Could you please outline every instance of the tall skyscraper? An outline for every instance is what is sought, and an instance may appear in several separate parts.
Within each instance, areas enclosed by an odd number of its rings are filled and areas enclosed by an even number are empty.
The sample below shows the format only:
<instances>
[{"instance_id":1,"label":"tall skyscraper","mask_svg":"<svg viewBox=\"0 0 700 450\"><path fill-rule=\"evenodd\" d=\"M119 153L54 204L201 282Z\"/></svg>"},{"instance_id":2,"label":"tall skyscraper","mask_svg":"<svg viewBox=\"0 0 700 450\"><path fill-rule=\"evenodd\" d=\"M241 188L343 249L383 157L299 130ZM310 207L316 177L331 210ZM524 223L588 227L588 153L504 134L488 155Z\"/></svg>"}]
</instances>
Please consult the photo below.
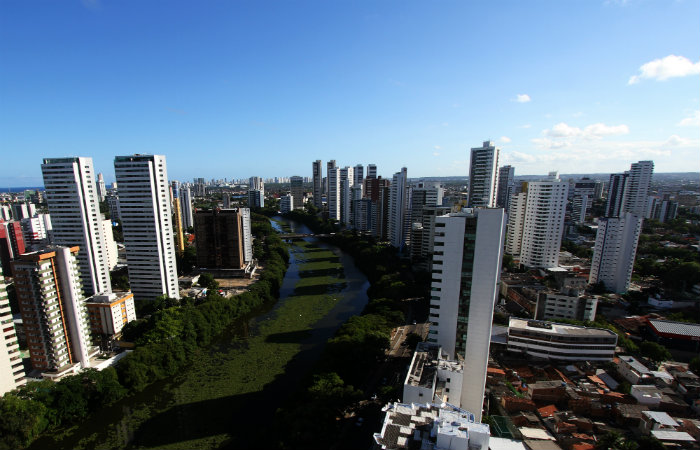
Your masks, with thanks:
<instances>
[{"instance_id":1,"label":"tall skyscraper","mask_svg":"<svg viewBox=\"0 0 700 450\"><path fill-rule=\"evenodd\" d=\"M340 200L340 223L350 224L352 215L351 191L354 181L354 169L347 166L339 170Z\"/></svg>"},{"instance_id":2,"label":"tall skyscraper","mask_svg":"<svg viewBox=\"0 0 700 450\"><path fill-rule=\"evenodd\" d=\"M119 187L119 197L123 234L128 267L129 280L135 300L152 300L161 295L165 294L172 298L179 298L179 294L173 234L172 212L170 207L166 159L164 155L136 155L115 157L115 174Z\"/></svg>"},{"instance_id":3,"label":"tall skyscraper","mask_svg":"<svg viewBox=\"0 0 700 450\"><path fill-rule=\"evenodd\" d=\"M317 160L312 163L313 182L313 202L314 206L320 210L322 210L323 204L323 183L322 160Z\"/></svg>"},{"instance_id":4,"label":"tall skyscraper","mask_svg":"<svg viewBox=\"0 0 700 450\"><path fill-rule=\"evenodd\" d=\"M303 178L300 176L292 176L290 180L290 192L293 198L294 206L295 209L304 209L304 197Z\"/></svg>"},{"instance_id":5,"label":"tall skyscraper","mask_svg":"<svg viewBox=\"0 0 700 450\"><path fill-rule=\"evenodd\" d=\"M68 158L48 158L43 160L42 170L47 201L53 229L53 243L60 246L73 247L77 246L79 250L77 257L80 268L80 275L85 295L92 295L111 292L107 255L104 246L104 240L95 175L92 158L86 157L70 157Z\"/></svg>"},{"instance_id":6,"label":"tall skyscraper","mask_svg":"<svg viewBox=\"0 0 700 450\"><path fill-rule=\"evenodd\" d=\"M362 164L359 164L354 167L353 172L353 184L356 185L361 185L363 184L364 176L364 169Z\"/></svg>"},{"instance_id":7,"label":"tall skyscraper","mask_svg":"<svg viewBox=\"0 0 700 450\"><path fill-rule=\"evenodd\" d=\"M509 221L509 227L507 248L511 251L519 249L519 262L527 267L536 268L557 267L562 236L568 195L568 183L561 181L556 172L551 172L547 180L528 182L526 196L520 194L511 198L511 217L516 220ZM523 199L525 203L524 213L520 211ZM519 238L520 243L511 241Z\"/></svg>"},{"instance_id":8,"label":"tall skyscraper","mask_svg":"<svg viewBox=\"0 0 700 450\"><path fill-rule=\"evenodd\" d=\"M392 179L390 189L388 228L389 238L392 246L397 248L402 249L406 243L408 236L405 235L409 229L408 223L410 223L410 215L408 211L409 203L409 195L407 170L404 166L400 172L395 173Z\"/></svg>"},{"instance_id":9,"label":"tall skyscraper","mask_svg":"<svg viewBox=\"0 0 700 450\"><path fill-rule=\"evenodd\" d=\"M13 325L13 319L4 279L2 266L0 266L0 323L4 329L0 333L0 396L26 383L23 364L15 329Z\"/></svg>"},{"instance_id":10,"label":"tall skyscraper","mask_svg":"<svg viewBox=\"0 0 700 450\"><path fill-rule=\"evenodd\" d=\"M203 211L198 211L195 215L195 234L197 238L195 242L197 249L197 264L198 268L220 271L233 270L243 268L246 262L246 239L249 243L250 224L250 217L248 213L244 218L243 211L249 212L248 207L238 209L219 209ZM247 227L243 226L247 220Z\"/></svg>"},{"instance_id":11,"label":"tall skyscraper","mask_svg":"<svg viewBox=\"0 0 700 450\"><path fill-rule=\"evenodd\" d=\"M633 269L638 241L641 232L643 219L641 215L625 212L620 217L600 218L598 222L598 229L591 264L589 283L603 282L607 289L617 293L625 293L628 289Z\"/></svg>"},{"instance_id":12,"label":"tall skyscraper","mask_svg":"<svg viewBox=\"0 0 700 450\"><path fill-rule=\"evenodd\" d=\"M611 174L608 186L608 194L605 209L605 217L618 217L623 210L623 206L625 195L625 189L627 185L628 173L621 173L619 174Z\"/></svg>"},{"instance_id":13,"label":"tall skyscraper","mask_svg":"<svg viewBox=\"0 0 700 450\"><path fill-rule=\"evenodd\" d=\"M104 201L107 192L105 183L104 178L102 173L98 173L97 178L97 192L100 202Z\"/></svg>"},{"instance_id":14,"label":"tall skyscraper","mask_svg":"<svg viewBox=\"0 0 700 450\"><path fill-rule=\"evenodd\" d=\"M472 148L471 153L469 180L468 205L469 208L480 207L494 207L496 204L496 200L498 181L498 171L499 149L494 146L492 142L488 141L484 141L482 147Z\"/></svg>"},{"instance_id":15,"label":"tall skyscraper","mask_svg":"<svg viewBox=\"0 0 700 450\"><path fill-rule=\"evenodd\" d=\"M497 194L496 207L503 208L507 213L509 210L510 199L514 192L515 183L514 174L514 167L508 165L502 166L499 170L498 181L498 190Z\"/></svg>"},{"instance_id":16,"label":"tall skyscraper","mask_svg":"<svg viewBox=\"0 0 700 450\"><path fill-rule=\"evenodd\" d=\"M33 368L42 372L45 377L56 378L90 366L90 358L96 354L98 350L91 344L87 310L84 295L81 287L79 266L75 256L80 252L77 247L50 246L38 252L23 254L21 258L13 263L16 291L23 321Z\"/></svg>"},{"instance_id":17,"label":"tall skyscraper","mask_svg":"<svg viewBox=\"0 0 700 450\"><path fill-rule=\"evenodd\" d=\"M187 187L180 187L180 205L182 217L182 225L185 230L194 226L193 213L192 202L192 198L190 189L187 185Z\"/></svg>"},{"instance_id":18,"label":"tall skyscraper","mask_svg":"<svg viewBox=\"0 0 700 450\"><path fill-rule=\"evenodd\" d=\"M377 177L377 168L375 164L368 164L367 169L367 173L366 178L371 179L376 179Z\"/></svg>"},{"instance_id":19,"label":"tall skyscraper","mask_svg":"<svg viewBox=\"0 0 700 450\"><path fill-rule=\"evenodd\" d=\"M624 212L629 212L643 217L647 211L647 203L649 195L649 191L653 174L654 165L653 161L640 161L631 165L625 193Z\"/></svg>"},{"instance_id":20,"label":"tall skyscraper","mask_svg":"<svg viewBox=\"0 0 700 450\"><path fill-rule=\"evenodd\" d=\"M438 343L451 359L463 357L465 361L461 394L461 407L472 412L480 422L482 412L494 307L497 297L504 243L505 215L503 209L474 209L437 217L435 225L432 294L430 302L430 314L431 326L427 341Z\"/></svg>"},{"instance_id":21,"label":"tall skyscraper","mask_svg":"<svg viewBox=\"0 0 700 450\"><path fill-rule=\"evenodd\" d=\"M410 205L411 234L410 241L410 255L414 268L422 270L430 270L432 259L434 227L434 220L437 215L443 215L449 212L450 208L442 208L443 190L439 183L421 182L411 188Z\"/></svg>"},{"instance_id":22,"label":"tall skyscraper","mask_svg":"<svg viewBox=\"0 0 700 450\"><path fill-rule=\"evenodd\" d=\"M337 221L341 221L341 204L340 193L341 189L340 178L341 177L340 170L335 165L335 160L333 160L328 163L327 180L328 182L327 199L329 218Z\"/></svg>"}]
</instances>

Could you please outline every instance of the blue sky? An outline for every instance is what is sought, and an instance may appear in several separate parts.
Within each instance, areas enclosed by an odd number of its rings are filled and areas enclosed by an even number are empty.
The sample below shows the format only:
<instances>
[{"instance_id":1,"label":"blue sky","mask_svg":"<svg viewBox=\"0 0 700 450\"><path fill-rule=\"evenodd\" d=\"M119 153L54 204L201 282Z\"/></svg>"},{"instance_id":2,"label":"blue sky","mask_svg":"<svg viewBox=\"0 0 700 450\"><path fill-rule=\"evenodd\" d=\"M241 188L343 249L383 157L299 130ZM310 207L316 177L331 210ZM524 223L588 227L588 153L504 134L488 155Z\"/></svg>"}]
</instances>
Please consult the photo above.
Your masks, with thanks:
<instances>
[{"instance_id":1,"label":"blue sky","mask_svg":"<svg viewBox=\"0 0 700 450\"><path fill-rule=\"evenodd\" d=\"M654 159L657 172L700 170L700 2L696 0L660 1L389 1L310 1L2 0L0 10L0 187L41 184L40 166L42 157L91 156L108 181L113 179L113 156L136 153L166 154L170 179L311 175L311 161L336 159L340 165L377 163L380 174L388 176L406 165L410 177L467 175L469 148L491 139L501 148L501 164L513 164L517 174L618 172L640 159Z\"/></svg>"}]
</instances>

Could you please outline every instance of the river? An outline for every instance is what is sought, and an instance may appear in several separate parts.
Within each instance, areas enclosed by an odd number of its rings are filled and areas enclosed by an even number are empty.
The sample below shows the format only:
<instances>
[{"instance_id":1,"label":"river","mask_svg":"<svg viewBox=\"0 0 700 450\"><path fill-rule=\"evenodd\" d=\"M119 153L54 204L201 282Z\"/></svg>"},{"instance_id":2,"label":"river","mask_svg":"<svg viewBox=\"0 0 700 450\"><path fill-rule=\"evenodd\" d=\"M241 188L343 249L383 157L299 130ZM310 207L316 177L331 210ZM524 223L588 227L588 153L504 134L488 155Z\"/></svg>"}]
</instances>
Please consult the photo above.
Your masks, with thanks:
<instances>
[{"instance_id":1,"label":"river","mask_svg":"<svg viewBox=\"0 0 700 450\"><path fill-rule=\"evenodd\" d=\"M297 387L319 356L325 343L348 318L361 312L367 302L368 279L355 266L351 257L334 246L311 237L304 239L305 245L293 245L279 300L248 318L234 322L212 347L195 356L194 363L175 378L155 383L142 392L95 413L84 423L60 435L42 437L32 444L31 449L52 448L234 448L239 449L268 448L275 443L276 437L273 425L275 412ZM272 222L274 229L301 233L311 232L303 225L277 216ZM309 267L309 261L323 261L313 263L320 267L324 264L335 267L322 269L323 275L299 267ZM304 323L304 317L313 317L313 323ZM315 254L323 257L312 260L309 256Z\"/></svg>"}]
</instances>

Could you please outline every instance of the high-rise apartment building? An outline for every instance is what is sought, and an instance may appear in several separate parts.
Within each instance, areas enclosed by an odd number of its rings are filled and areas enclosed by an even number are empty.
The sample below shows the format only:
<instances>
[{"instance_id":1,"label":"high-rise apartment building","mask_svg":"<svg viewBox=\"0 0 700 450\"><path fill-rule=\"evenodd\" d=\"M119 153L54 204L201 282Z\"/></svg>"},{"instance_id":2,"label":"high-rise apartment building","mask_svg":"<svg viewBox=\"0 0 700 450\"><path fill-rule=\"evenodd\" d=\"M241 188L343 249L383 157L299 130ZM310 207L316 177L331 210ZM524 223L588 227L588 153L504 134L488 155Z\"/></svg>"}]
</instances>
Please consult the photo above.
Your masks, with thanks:
<instances>
[{"instance_id":1,"label":"high-rise apartment building","mask_svg":"<svg viewBox=\"0 0 700 450\"><path fill-rule=\"evenodd\" d=\"M323 183L322 160L317 160L312 163L313 204L317 208L322 211L323 203Z\"/></svg>"},{"instance_id":2,"label":"high-rise apartment building","mask_svg":"<svg viewBox=\"0 0 700 450\"><path fill-rule=\"evenodd\" d=\"M461 392L461 407L470 411L480 420L484 396L493 313L497 297L504 243L505 215L503 209L469 209L462 212L449 214L435 218L434 248L430 308L431 326L427 341L438 343L451 359L463 358L467 362L464 366L463 385Z\"/></svg>"},{"instance_id":3,"label":"high-rise apartment building","mask_svg":"<svg viewBox=\"0 0 700 450\"><path fill-rule=\"evenodd\" d=\"M643 217L647 210L647 205L653 172L654 165L653 161L640 161L632 164L630 170L626 188L624 206L623 205L624 212L629 212Z\"/></svg>"},{"instance_id":4,"label":"high-rise apartment building","mask_svg":"<svg viewBox=\"0 0 700 450\"><path fill-rule=\"evenodd\" d=\"M249 208L236 208L234 209L219 209L203 211L198 211L195 215L195 234L197 238L195 242L197 249L197 266L203 269L221 271L241 269L252 259L252 249Z\"/></svg>"},{"instance_id":5,"label":"high-rise apartment building","mask_svg":"<svg viewBox=\"0 0 700 450\"><path fill-rule=\"evenodd\" d=\"M341 175L340 173L341 169L335 167L335 160L333 160L328 163L327 178L328 184L327 199L329 218L337 221L341 221L341 200L340 196L341 186L340 179Z\"/></svg>"},{"instance_id":6,"label":"high-rise apartment building","mask_svg":"<svg viewBox=\"0 0 700 450\"><path fill-rule=\"evenodd\" d=\"M24 254L13 264L16 291L26 335L33 369L41 371L44 377L58 378L90 366L90 358L96 354L97 350L91 343L87 310L81 284L81 275L76 257L79 253L79 248L73 247L51 246L37 252Z\"/></svg>"},{"instance_id":7,"label":"high-rise apartment building","mask_svg":"<svg viewBox=\"0 0 700 450\"><path fill-rule=\"evenodd\" d=\"M193 213L192 197L191 192L189 186L185 187L180 187L180 204L182 220L182 225L185 230L194 226Z\"/></svg>"},{"instance_id":8,"label":"high-rise apartment building","mask_svg":"<svg viewBox=\"0 0 700 450\"><path fill-rule=\"evenodd\" d=\"M377 177L377 168L375 164L368 164L367 169L367 173L366 178L371 179L376 179Z\"/></svg>"},{"instance_id":9,"label":"high-rise apartment building","mask_svg":"<svg viewBox=\"0 0 700 450\"><path fill-rule=\"evenodd\" d=\"M407 170L404 166L400 172L395 173L391 181L390 190L388 227L389 239L392 246L397 248L402 249L408 239L407 233L409 229L410 217L409 208L409 195Z\"/></svg>"},{"instance_id":10,"label":"high-rise apartment building","mask_svg":"<svg viewBox=\"0 0 700 450\"><path fill-rule=\"evenodd\" d=\"M42 170L47 201L53 229L53 245L79 248L78 258L83 289L86 295L111 292L107 255L105 247L96 178L92 158L86 157L71 157L67 158L48 158L43 160Z\"/></svg>"},{"instance_id":11,"label":"high-rise apartment building","mask_svg":"<svg viewBox=\"0 0 700 450\"><path fill-rule=\"evenodd\" d=\"M498 183L498 187L496 203L496 207L503 208L507 212L509 211L510 199L514 192L515 183L514 174L515 168L509 165L499 167Z\"/></svg>"},{"instance_id":12,"label":"high-rise apartment building","mask_svg":"<svg viewBox=\"0 0 700 450\"><path fill-rule=\"evenodd\" d=\"M17 258L26 251L23 232L22 233L21 221L0 222L0 265L6 268L5 273L8 276L12 276L11 261Z\"/></svg>"},{"instance_id":13,"label":"high-rise apartment building","mask_svg":"<svg viewBox=\"0 0 700 450\"><path fill-rule=\"evenodd\" d=\"M291 212L294 208L294 202L293 198L291 194L287 194L280 197L280 211L283 215L284 214Z\"/></svg>"},{"instance_id":14,"label":"high-rise apartment building","mask_svg":"<svg viewBox=\"0 0 700 450\"><path fill-rule=\"evenodd\" d=\"M120 336L123 328L127 323L136 319L135 307L134 303L133 294L129 292L121 292L104 295L98 295L87 299L86 304L91 331L93 335L99 338L104 342L112 338Z\"/></svg>"},{"instance_id":15,"label":"high-rise apartment building","mask_svg":"<svg viewBox=\"0 0 700 450\"><path fill-rule=\"evenodd\" d=\"M294 209L304 209L304 198L303 177L299 176L292 176L290 179L290 192L294 200Z\"/></svg>"},{"instance_id":16,"label":"high-rise apartment building","mask_svg":"<svg viewBox=\"0 0 700 450\"><path fill-rule=\"evenodd\" d=\"M172 298L179 298L179 294L173 234L172 214L169 198L169 186L167 174L166 159L164 155L137 155L115 157L115 174L119 187L119 197L123 234L127 260L130 286L136 300L152 300L164 294Z\"/></svg>"},{"instance_id":17,"label":"high-rise apartment building","mask_svg":"<svg viewBox=\"0 0 700 450\"><path fill-rule=\"evenodd\" d=\"M421 182L411 188L410 203L410 214L411 226L409 230L411 234L410 239L410 256L414 267L420 270L429 270L431 265L432 257L432 245L434 230L434 218L443 201L443 189L439 183ZM448 213L450 208L440 208L441 215Z\"/></svg>"},{"instance_id":18,"label":"high-rise apartment building","mask_svg":"<svg viewBox=\"0 0 700 450\"><path fill-rule=\"evenodd\" d=\"M608 290L618 293L625 293L628 289L633 269L638 241L641 231L643 219L641 215L625 212L619 217L599 218L598 226L591 264L589 283L603 282Z\"/></svg>"},{"instance_id":19,"label":"high-rise apartment building","mask_svg":"<svg viewBox=\"0 0 700 450\"><path fill-rule=\"evenodd\" d=\"M495 207L496 201L498 182L498 171L499 149L494 146L492 142L488 141L484 141L482 147L471 148L471 154L469 180L468 208L481 207Z\"/></svg>"},{"instance_id":20,"label":"high-rise apartment building","mask_svg":"<svg viewBox=\"0 0 700 450\"><path fill-rule=\"evenodd\" d=\"M105 240L104 248L107 256L107 262L109 270L114 270L118 263L118 249L113 233L112 225L110 220L103 217L105 216L101 214L101 221L103 229L103 233Z\"/></svg>"},{"instance_id":21,"label":"high-rise apartment building","mask_svg":"<svg viewBox=\"0 0 700 450\"><path fill-rule=\"evenodd\" d=\"M361 185L363 184L364 176L364 168L362 164L359 164L354 167L353 172L353 185Z\"/></svg>"},{"instance_id":22,"label":"high-rise apartment building","mask_svg":"<svg viewBox=\"0 0 700 450\"><path fill-rule=\"evenodd\" d=\"M97 194L99 198L100 202L104 201L107 193L106 187L103 175L102 173L98 173L97 178L97 184L96 186L97 190Z\"/></svg>"},{"instance_id":23,"label":"high-rise apartment building","mask_svg":"<svg viewBox=\"0 0 700 450\"><path fill-rule=\"evenodd\" d=\"M36 250L39 248L50 244L52 236L52 226L50 216L49 214L37 214L36 216L29 218L25 218L20 221L25 245L26 249L31 250Z\"/></svg>"},{"instance_id":24,"label":"high-rise apartment building","mask_svg":"<svg viewBox=\"0 0 700 450\"><path fill-rule=\"evenodd\" d=\"M352 206L351 189L354 184L354 169L347 166L339 170L340 200L340 222L350 225L352 214Z\"/></svg>"},{"instance_id":25,"label":"high-rise apartment building","mask_svg":"<svg viewBox=\"0 0 700 450\"><path fill-rule=\"evenodd\" d=\"M521 264L533 268L542 268L557 267L565 217L568 193L568 183L561 181L556 172L551 172L547 179L527 183L527 192L512 196L507 248L510 253L517 257Z\"/></svg>"},{"instance_id":26,"label":"high-rise apartment building","mask_svg":"<svg viewBox=\"0 0 700 450\"><path fill-rule=\"evenodd\" d=\"M3 274L2 266L0 266L0 324L3 328L0 332L0 396L26 383L24 368L17 338L13 322L12 312L10 306Z\"/></svg>"}]
</instances>

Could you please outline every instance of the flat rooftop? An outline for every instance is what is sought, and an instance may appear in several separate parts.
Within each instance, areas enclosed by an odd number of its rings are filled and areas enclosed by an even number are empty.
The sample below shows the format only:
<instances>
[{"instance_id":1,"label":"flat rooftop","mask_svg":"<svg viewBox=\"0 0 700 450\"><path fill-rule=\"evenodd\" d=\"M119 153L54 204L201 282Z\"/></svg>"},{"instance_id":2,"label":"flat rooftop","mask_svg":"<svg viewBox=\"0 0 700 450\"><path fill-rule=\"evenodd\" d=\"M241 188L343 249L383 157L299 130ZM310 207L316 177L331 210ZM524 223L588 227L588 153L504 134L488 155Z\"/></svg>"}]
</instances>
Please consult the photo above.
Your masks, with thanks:
<instances>
[{"instance_id":1,"label":"flat rooftop","mask_svg":"<svg viewBox=\"0 0 700 450\"><path fill-rule=\"evenodd\" d=\"M509 329L526 330L540 333L556 335L586 336L593 337L610 337L617 335L610 330L598 328L593 328L552 322L540 321L516 318L511 318L509 322Z\"/></svg>"}]
</instances>

